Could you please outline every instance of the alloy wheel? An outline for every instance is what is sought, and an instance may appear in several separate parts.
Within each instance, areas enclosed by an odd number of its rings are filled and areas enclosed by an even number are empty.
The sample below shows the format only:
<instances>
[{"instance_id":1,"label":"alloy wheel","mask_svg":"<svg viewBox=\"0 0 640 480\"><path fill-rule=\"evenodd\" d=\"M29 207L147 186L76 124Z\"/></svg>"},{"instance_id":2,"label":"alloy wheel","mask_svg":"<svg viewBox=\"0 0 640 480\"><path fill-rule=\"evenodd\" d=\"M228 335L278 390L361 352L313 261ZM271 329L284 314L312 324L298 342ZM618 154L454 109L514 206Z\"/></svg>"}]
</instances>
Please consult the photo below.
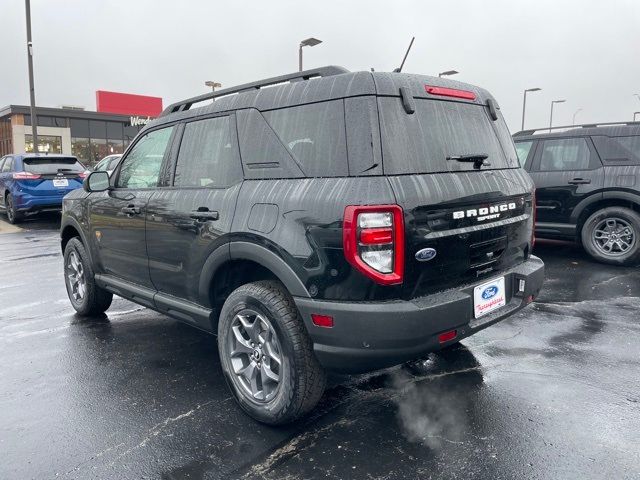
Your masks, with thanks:
<instances>
[{"instance_id":1,"label":"alloy wheel","mask_svg":"<svg viewBox=\"0 0 640 480\"><path fill-rule=\"evenodd\" d=\"M232 321L227 337L227 347L233 373L233 380L250 399L261 403L270 401L277 393L281 383L283 369L282 358L282 350L276 333L270 321L263 315L251 309L245 309L236 314Z\"/></svg>"},{"instance_id":2,"label":"alloy wheel","mask_svg":"<svg viewBox=\"0 0 640 480\"><path fill-rule=\"evenodd\" d=\"M5 203L5 205L7 217L10 223L13 223L14 219L13 205L13 201L11 195L7 195Z\"/></svg>"},{"instance_id":3,"label":"alloy wheel","mask_svg":"<svg viewBox=\"0 0 640 480\"><path fill-rule=\"evenodd\" d=\"M81 302L86 294L86 282L84 268L79 258L78 254L74 251L69 253L67 264L67 277L70 288L70 294L76 302Z\"/></svg>"},{"instance_id":4,"label":"alloy wheel","mask_svg":"<svg viewBox=\"0 0 640 480\"><path fill-rule=\"evenodd\" d=\"M606 256L614 257L621 256L632 250L637 240L637 235L632 225L628 222L618 217L610 217L604 219L598 223L593 231L592 236L593 243L597 250Z\"/></svg>"}]
</instances>

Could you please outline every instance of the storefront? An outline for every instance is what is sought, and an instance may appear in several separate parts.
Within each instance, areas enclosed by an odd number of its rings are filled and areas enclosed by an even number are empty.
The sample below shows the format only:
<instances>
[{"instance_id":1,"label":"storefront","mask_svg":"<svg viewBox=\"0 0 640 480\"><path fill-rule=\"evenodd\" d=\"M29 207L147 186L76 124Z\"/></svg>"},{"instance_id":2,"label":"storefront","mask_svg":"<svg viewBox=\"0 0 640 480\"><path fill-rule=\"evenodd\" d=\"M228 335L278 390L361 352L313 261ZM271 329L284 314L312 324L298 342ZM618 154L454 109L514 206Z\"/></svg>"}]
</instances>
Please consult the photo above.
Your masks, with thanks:
<instances>
[{"instance_id":1,"label":"storefront","mask_svg":"<svg viewBox=\"0 0 640 480\"><path fill-rule=\"evenodd\" d=\"M108 155L123 152L142 127L162 111L162 102L160 98L108 92L96 92L97 104L97 111L86 111L75 107L61 108L53 108L37 107L36 112L38 127L38 151L74 155L87 166L95 165L99 160ZM30 110L28 106L11 105L0 110L0 156L11 153L34 152Z\"/></svg>"}]
</instances>

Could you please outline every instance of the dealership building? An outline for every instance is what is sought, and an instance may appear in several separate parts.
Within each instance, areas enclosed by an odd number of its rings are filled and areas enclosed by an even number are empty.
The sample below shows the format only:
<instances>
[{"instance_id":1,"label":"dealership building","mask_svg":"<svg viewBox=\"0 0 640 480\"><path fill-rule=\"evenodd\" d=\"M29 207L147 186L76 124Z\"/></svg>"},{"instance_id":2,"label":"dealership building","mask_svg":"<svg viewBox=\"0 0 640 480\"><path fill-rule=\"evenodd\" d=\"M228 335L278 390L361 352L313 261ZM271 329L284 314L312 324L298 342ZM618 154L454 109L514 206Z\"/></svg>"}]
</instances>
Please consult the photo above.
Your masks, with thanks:
<instances>
[{"instance_id":1,"label":"dealership building","mask_svg":"<svg viewBox=\"0 0 640 480\"><path fill-rule=\"evenodd\" d=\"M80 107L63 106L59 108L37 107L36 112L37 121L38 151L74 155L87 166L94 165L102 158L111 154L122 153L143 126L162 112L162 98L103 91L96 91L96 111L88 111ZM33 152L32 122L29 106L10 105L0 109L0 156L12 153Z\"/></svg>"}]
</instances>

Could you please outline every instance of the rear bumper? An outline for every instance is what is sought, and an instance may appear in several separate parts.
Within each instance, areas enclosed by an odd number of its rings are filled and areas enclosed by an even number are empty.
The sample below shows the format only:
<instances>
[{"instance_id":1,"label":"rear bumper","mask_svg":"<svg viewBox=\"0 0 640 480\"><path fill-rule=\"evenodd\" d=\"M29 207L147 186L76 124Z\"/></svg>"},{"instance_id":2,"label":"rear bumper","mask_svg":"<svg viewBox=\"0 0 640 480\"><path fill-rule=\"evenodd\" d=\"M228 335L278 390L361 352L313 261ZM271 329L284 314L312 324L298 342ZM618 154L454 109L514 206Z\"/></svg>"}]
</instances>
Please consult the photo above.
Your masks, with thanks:
<instances>
[{"instance_id":1,"label":"rear bumper","mask_svg":"<svg viewBox=\"0 0 640 480\"><path fill-rule=\"evenodd\" d=\"M505 276L506 305L494 312L477 319L473 318L473 290L476 285L486 283L486 279L473 284L408 301L372 302L346 302L324 301L298 297L294 299L313 342L315 354L323 366L329 370L350 373L363 372L395 365L421 357L428 353L460 340L504 319L527 305L530 297L536 298L543 284L544 264L538 257L532 256L527 261L495 276ZM311 313L333 316L334 325L331 329L315 326L311 319ZM438 335L455 329L458 335L451 341L443 343L438 342ZM525 292L517 292L517 285L521 279L525 280Z\"/></svg>"},{"instance_id":2,"label":"rear bumper","mask_svg":"<svg viewBox=\"0 0 640 480\"><path fill-rule=\"evenodd\" d=\"M59 195L44 196L22 195L14 195L16 210L22 212L56 211L60 211L62 207L63 194L57 194ZM66 190L64 193L68 193Z\"/></svg>"}]
</instances>

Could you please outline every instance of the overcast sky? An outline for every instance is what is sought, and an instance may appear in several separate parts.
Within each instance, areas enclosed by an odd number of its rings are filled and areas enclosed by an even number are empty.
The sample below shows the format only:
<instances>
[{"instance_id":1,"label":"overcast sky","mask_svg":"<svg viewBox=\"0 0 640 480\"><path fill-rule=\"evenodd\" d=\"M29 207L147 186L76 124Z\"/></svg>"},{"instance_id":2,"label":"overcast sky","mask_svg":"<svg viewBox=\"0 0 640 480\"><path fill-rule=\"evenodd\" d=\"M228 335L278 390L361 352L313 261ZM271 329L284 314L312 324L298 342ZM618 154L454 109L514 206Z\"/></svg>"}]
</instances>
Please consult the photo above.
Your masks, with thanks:
<instances>
[{"instance_id":1,"label":"overcast sky","mask_svg":"<svg viewBox=\"0 0 640 480\"><path fill-rule=\"evenodd\" d=\"M567 99L554 110L554 125L569 124L578 108L577 123L631 120L634 111L640 111L640 77L640 0L524 1L513 0L457 1L300 1L268 0L257 1L165 0L32 0L36 101L39 106L80 105L94 111L96 89L161 96L165 106L174 101L207 91L204 80L220 81L225 87L297 70L297 43L312 35L324 41L321 45L305 49L305 68L335 63L351 70L391 70L399 65L411 36L417 37L404 69L408 72L435 75L441 71L453 69L461 72L456 79L485 87L497 97L512 132L520 129L523 88L542 87L543 91L528 95L527 127L548 125L551 99ZM0 107L10 104L29 104L24 0L0 0Z\"/></svg>"}]
</instances>

